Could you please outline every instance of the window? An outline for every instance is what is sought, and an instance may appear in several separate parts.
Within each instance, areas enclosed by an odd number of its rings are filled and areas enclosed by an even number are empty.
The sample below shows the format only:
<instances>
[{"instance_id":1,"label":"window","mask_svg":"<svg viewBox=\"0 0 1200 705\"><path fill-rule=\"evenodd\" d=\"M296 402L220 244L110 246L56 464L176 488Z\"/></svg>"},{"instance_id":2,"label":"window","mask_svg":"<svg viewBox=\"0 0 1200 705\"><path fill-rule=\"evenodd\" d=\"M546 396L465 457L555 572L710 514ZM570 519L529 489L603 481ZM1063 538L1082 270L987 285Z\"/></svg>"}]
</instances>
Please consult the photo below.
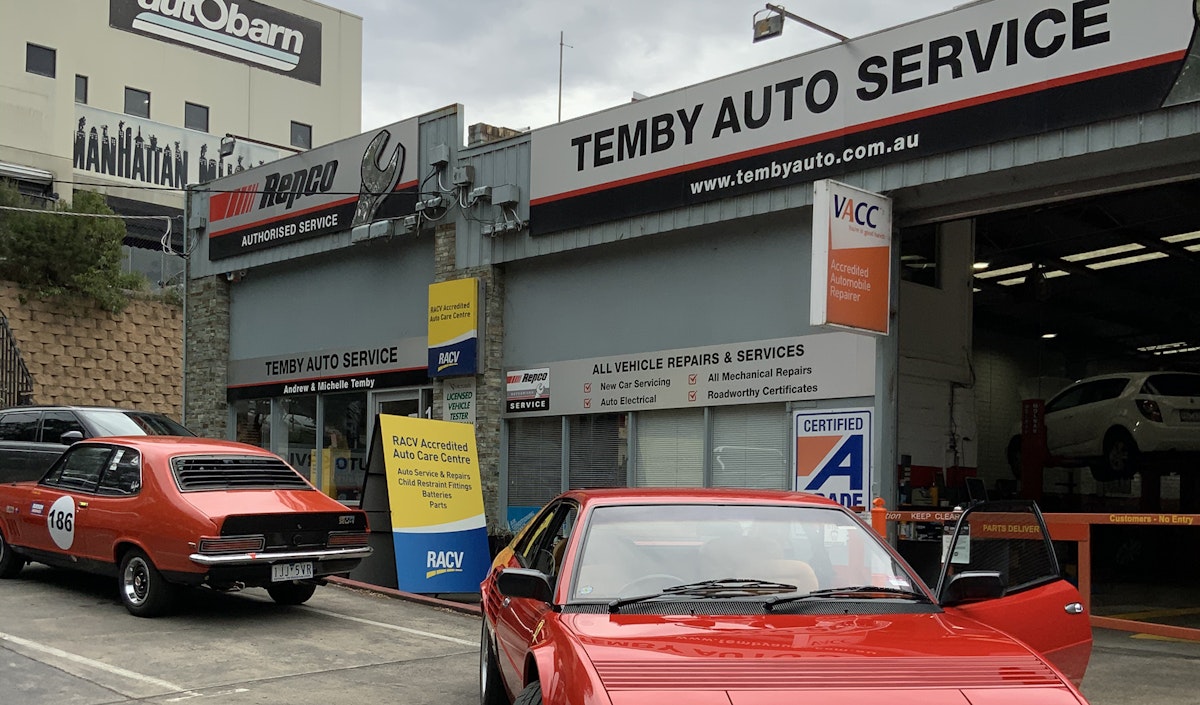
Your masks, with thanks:
<instances>
[{"instance_id":1,"label":"window","mask_svg":"<svg viewBox=\"0 0 1200 705\"><path fill-rule=\"evenodd\" d=\"M571 417L569 421L569 488L627 487L625 413L617 414L602 414Z\"/></svg>"},{"instance_id":2,"label":"window","mask_svg":"<svg viewBox=\"0 0 1200 705\"><path fill-rule=\"evenodd\" d=\"M780 421L787 418L783 405L763 403L763 405L716 407L712 408L712 487L771 489L790 489L788 427Z\"/></svg>"},{"instance_id":3,"label":"window","mask_svg":"<svg viewBox=\"0 0 1200 705\"><path fill-rule=\"evenodd\" d=\"M76 489L89 492L94 491L98 483L101 473L108 464L109 458L114 449L108 446L84 445L70 448L62 458L57 467L46 479L47 484L69 489Z\"/></svg>"},{"instance_id":4,"label":"window","mask_svg":"<svg viewBox=\"0 0 1200 705\"><path fill-rule=\"evenodd\" d=\"M150 117L150 93L135 88L125 87L124 112L129 115L146 118Z\"/></svg>"},{"instance_id":5,"label":"window","mask_svg":"<svg viewBox=\"0 0 1200 705\"><path fill-rule=\"evenodd\" d=\"M48 411L43 415L41 437L42 442L57 443L62 443L62 435L71 431L79 432L83 438L88 436L87 432L73 413L69 411Z\"/></svg>"},{"instance_id":6,"label":"window","mask_svg":"<svg viewBox=\"0 0 1200 705\"><path fill-rule=\"evenodd\" d=\"M636 486L701 487L705 485L704 470L705 426L703 409L673 409L638 413L637 420L635 482Z\"/></svg>"},{"instance_id":7,"label":"window","mask_svg":"<svg viewBox=\"0 0 1200 705\"><path fill-rule=\"evenodd\" d=\"M7 414L0 418L0 440L13 441L27 441L32 442L37 440L37 431L40 413L36 411L22 411Z\"/></svg>"},{"instance_id":8,"label":"window","mask_svg":"<svg viewBox=\"0 0 1200 705\"><path fill-rule=\"evenodd\" d=\"M327 485L321 489L343 503L357 504L361 499L361 492L365 475L367 427L366 413L368 400L366 392L351 392L339 394L323 395L323 418L324 428L321 476Z\"/></svg>"},{"instance_id":9,"label":"window","mask_svg":"<svg viewBox=\"0 0 1200 705\"><path fill-rule=\"evenodd\" d=\"M562 491L562 417L512 418L508 423L509 450L508 469L508 505L515 507L541 507Z\"/></svg>"},{"instance_id":10,"label":"window","mask_svg":"<svg viewBox=\"0 0 1200 705\"><path fill-rule=\"evenodd\" d=\"M290 130L290 143L292 146L304 149L310 149L312 146L312 127L292 120Z\"/></svg>"},{"instance_id":11,"label":"window","mask_svg":"<svg viewBox=\"0 0 1200 705\"><path fill-rule=\"evenodd\" d=\"M75 102L83 104L87 104L88 100L88 77L81 75L75 75Z\"/></svg>"},{"instance_id":12,"label":"window","mask_svg":"<svg viewBox=\"0 0 1200 705\"><path fill-rule=\"evenodd\" d=\"M33 44L27 44L26 55L26 72L54 78L56 74L56 50Z\"/></svg>"},{"instance_id":13,"label":"window","mask_svg":"<svg viewBox=\"0 0 1200 705\"><path fill-rule=\"evenodd\" d=\"M206 106L185 102L184 123L184 128L207 133L209 128L209 108Z\"/></svg>"},{"instance_id":14,"label":"window","mask_svg":"<svg viewBox=\"0 0 1200 705\"><path fill-rule=\"evenodd\" d=\"M137 451L125 448L117 449L100 479L97 491L101 494L123 496L137 494L140 489L141 464L140 455Z\"/></svg>"}]
</instances>

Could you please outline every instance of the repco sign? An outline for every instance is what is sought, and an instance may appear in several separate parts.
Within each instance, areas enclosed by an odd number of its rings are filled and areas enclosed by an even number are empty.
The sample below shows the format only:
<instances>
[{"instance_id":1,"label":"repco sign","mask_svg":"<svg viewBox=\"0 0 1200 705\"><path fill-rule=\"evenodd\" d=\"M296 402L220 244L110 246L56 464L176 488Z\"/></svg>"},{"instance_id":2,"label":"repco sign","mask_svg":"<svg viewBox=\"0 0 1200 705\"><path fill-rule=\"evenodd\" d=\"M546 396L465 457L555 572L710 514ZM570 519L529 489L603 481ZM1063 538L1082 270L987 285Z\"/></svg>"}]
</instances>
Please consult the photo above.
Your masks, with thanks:
<instances>
[{"instance_id":1,"label":"repco sign","mask_svg":"<svg viewBox=\"0 0 1200 705\"><path fill-rule=\"evenodd\" d=\"M316 21L248 0L110 0L110 25L115 28L186 46L319 85L321 76L321 25Z\"/></svg>"}]
</instances>

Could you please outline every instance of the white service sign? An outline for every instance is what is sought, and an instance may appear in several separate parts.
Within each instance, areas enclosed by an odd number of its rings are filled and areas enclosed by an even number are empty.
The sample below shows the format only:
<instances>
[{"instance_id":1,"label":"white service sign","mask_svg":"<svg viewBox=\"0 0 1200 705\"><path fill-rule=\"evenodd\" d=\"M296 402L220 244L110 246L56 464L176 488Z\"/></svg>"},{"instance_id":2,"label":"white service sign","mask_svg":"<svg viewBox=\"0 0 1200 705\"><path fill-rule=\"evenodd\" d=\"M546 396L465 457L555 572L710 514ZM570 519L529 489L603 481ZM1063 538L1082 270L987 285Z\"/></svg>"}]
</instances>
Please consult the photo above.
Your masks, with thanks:
<instances>
[{"instance_id":1,"label":"white service sign","mask_svg":"<svg viewBox=\"0 0 1200 705\"><path fill-rule=\"evenodd\" d=\"M537 369L509 372L508 414L535 415L566 415L777 402L874 396L875 388L876 339L867 336L839 332L807 336L555 362ZM536 395L541 403L533 403L537 383L545 386ZM548 391L551 379L555 388L552 399Z\"/></svg>"}]
</instances>

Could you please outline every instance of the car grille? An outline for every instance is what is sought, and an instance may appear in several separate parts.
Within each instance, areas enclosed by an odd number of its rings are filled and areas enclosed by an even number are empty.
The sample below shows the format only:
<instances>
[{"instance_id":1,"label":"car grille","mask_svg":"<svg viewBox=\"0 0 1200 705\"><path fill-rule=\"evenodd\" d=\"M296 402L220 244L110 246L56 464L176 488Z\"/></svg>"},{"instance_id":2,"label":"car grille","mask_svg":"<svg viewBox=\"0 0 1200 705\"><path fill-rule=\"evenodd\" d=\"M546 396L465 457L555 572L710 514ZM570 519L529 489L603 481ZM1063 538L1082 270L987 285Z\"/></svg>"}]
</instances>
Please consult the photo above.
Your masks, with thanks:
<instances>
[{"instance_id":1,"label":"car grille","mask_svg":"<svg viewBox=\"0 0 1200 705\"><path fill-rule=\"evenodd\" d=\"M778 658L753 662L747 659L675 659L657 662L596 660L593 665L608 690L749 690L874 688L891 689L954 688L981 688L1007 686L1059 686L1061 682L1052 669L1034 656L1013 657L879 658Z\"/></svg>"},{"instance_id":2,"label":"car grille","mask_svg":"<svg viewBox=\"0 0 1200 705\"><path fill-rule=\"evenodd\" d=\"M183 492L241 489L313 489L303 477L281 460L266 457L244 456L185 456L172 459L172 467L177 484Z\"/></svg>"}]
</instances>

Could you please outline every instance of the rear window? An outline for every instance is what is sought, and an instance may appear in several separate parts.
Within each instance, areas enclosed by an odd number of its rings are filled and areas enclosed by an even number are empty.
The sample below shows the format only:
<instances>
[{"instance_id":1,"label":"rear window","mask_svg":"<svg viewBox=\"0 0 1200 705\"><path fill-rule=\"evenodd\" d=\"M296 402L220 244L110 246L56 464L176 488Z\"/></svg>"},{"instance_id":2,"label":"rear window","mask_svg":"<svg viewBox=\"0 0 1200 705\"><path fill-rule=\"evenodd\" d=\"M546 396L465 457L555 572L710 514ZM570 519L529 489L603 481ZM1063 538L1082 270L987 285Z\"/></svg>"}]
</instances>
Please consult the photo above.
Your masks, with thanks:
<instances>
[{"instance_id":1,"label":"rear window","mask_svg":"<svg viewBox=\"0 0 1200 705\"><path fill-rule=\"evenodd\" d=\"M194 436L194 433L164 415L142 412L111 410L90 410L83 412L89 421L96 429L96 435L101 436L166 435L177 436Z\"/></svg>"},{"instance_id":2,"label":"rear window","mask_svg":"<svg viewBox=\"0 0 1200 705\"><path fill-rule=\"evenodd\" d=\"M304 490L313 489L306 479L279 458L254 456L209 455L205 456L180 456L172 460L173 472L179 489L184 492L247 489L289 489Z\"/></svg>"},{"instance_id":3,"label":"rear window","mask_svg":"<svg viewBox=\"0 0 1200 705\"><path fill-rule=\"evenodd\" d=\"M1163 396L1172 396L1187 397L1200 396L1200 375L1175 373L1171 374L1158 374L1149 376L1141 389L1142 393Z\"/></svg>"}]
</instances>

